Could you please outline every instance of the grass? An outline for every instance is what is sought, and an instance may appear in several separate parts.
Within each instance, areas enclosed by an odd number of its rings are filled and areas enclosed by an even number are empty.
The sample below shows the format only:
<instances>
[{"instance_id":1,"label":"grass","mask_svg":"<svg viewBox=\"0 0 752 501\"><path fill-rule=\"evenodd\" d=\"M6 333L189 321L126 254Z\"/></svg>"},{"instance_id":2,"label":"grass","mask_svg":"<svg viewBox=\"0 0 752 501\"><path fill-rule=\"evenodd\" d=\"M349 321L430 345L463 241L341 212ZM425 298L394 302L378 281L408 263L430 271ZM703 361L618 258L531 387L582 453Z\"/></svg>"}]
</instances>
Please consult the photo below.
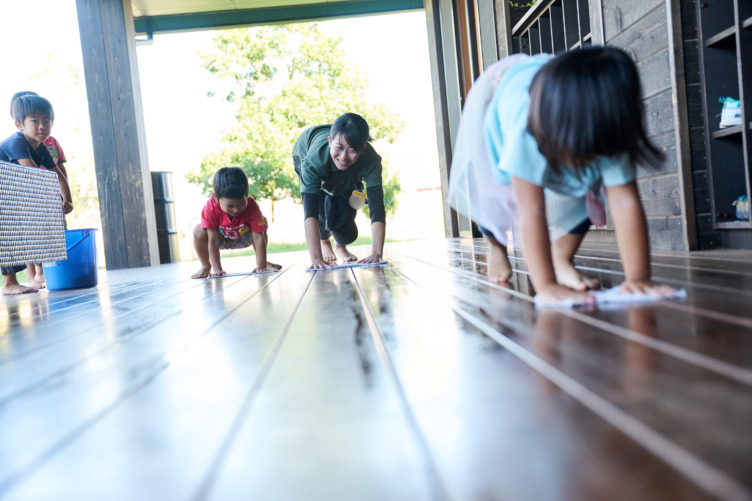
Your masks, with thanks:
<instances>
[{"instance_id":1,"label":"grass","mask_svg":"<svg viewBox=\"0 0 752 501\"><path fill-rule=\"evenodd\" d=\"M299 251L307 249L307 243L272 243L267 246L267 254L274 254ZM222 251L222 256L233 257L251 256L256 254L250 247L249 249L234 251ZM373 239L369 236L359 236L350 246L371 245ZM400 241L386 238L385 243ZM191 259L194 261L198 259Z\"/></svg>"}]
</instances>

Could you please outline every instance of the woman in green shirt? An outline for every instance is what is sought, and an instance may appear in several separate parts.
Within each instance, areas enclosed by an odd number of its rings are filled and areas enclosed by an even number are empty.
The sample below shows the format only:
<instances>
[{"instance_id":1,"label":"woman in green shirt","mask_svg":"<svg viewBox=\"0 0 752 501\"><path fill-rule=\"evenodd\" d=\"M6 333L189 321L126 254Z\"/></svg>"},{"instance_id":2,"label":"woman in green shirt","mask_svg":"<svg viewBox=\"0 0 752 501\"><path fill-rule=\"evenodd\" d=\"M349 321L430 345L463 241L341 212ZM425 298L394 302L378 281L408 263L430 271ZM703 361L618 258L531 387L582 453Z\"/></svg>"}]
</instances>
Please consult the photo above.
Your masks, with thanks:
<instances>
[{"instance_id":1,"label":"woman in green shirt","mask_svg":"<svg viewBox=\"0 0 752 501\"><path fill-rule=\"evenodd\" d=\"M300 180L304 211L304 230L313 268L323 269L331 266L338 257L345 262L371 263L381 261L385 236L385 219L384 198L381 175L382 171L381 158L372 147L368 124L362 116L352 113L346 113L336 119L333 124L312 127L303 132L293 146L293 161ZM359 261L347 248L359 235L354 219L357 212L351 205L350 199L354 191L363 192L363 182L365 184L371 222L372 245L371 254ZM333 248L330 239L331 235L335 241Z\"/></svg>"}]
</instances>

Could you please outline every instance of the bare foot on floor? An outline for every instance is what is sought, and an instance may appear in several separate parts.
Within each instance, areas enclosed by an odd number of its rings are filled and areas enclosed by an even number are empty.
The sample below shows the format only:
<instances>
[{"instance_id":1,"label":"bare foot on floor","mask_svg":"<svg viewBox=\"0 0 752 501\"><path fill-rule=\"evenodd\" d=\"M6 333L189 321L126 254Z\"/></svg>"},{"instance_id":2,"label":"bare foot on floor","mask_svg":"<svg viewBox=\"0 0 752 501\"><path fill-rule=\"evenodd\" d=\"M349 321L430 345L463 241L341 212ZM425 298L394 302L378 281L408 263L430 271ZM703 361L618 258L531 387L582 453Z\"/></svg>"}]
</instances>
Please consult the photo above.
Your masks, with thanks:
<instances>
[{"instance_id":1,"label":"bare foot on floor","mask_svg":"<svg viewBox=\"0 0 752 501\"><path fill-rule=\"evenodd\" d=\"M562 285L569 287L577 291L584 291L598 289L601 285L597 279L584 276L578 271L576 269L572 263L564 261L553 261L557 282Z\"/></svg>"},{"instance_id":2,"label":"bare foot on floor","mask_svg":"<svg viewBox=\"0 0 752 501\"><path fill-rule=\"evenodd\" d=\"M509 279L512 275L512 269L508 258L507 249L497 241L487 237L489 245L489 254L487 264L487 277L491 282L502 285L507 285Z\"/></svg>"},{"instance_id":3,"label":"bare foot on floor","mask_svg":"<svg viewBox=\"0 0 752 501\"><path fill-rule=\"evenodd\" d=\"M331 240L321 240L322 254L324 261L331 262L336 262L337 257L330 241Z\"/></svg>"},{"instance_id":4,"label":"bare foot on floor","mask_svg":"<svg viewBox=\"0 0 752 501\"><path fill-rule=\"evenodd\" d=\"M36 287L25 286L17 283L13 284L4 284L2 288L2 295L17 295L21 294L34 293L38 291L38 288Z\"/></svg>"},{"instance_id":5,"label":"bare foot on floor","mask_svg":"<svg viewBox=\"0 0 752 501\"><path fill-rule=\"evenodd\" d=\"M277 269L276 270L282 269L282 265L277 264L270 262L267 261L267 270Z\"/></svg>"},{"instance_id":6,"label":"bare foot on floor","mask_svg":"<svg viewBox=\"0 0 752 501\"><path fill-rule=\"evenodd\" d=\"M31 279L27 280L27 286L36 290L42 289L46 288L46 285L43 279L40 283L37 279Z\"/></svg>"},{"instance_id":7,"label":"bare foot on floor","mask_svg":"<svg viewBox=\"0 0 752 501\"><path fill-rule=\"evenodd\" d=\"M338 257L345 263L349 263L354 262L359 259L347 249L346 246L335 243L335 251Z\"/></svg>"},{"instance_id":8,"label":"bare foot on floor","mask_svg":"<svg viewBox=\"0 0 752 501\"><path fill-rule=\"evenodd\" d=\"M194 273L191 277L193 279L205 278L209 276L211 271L211 266L202 266L198 272Z\"/></svg>"}]
</instances>

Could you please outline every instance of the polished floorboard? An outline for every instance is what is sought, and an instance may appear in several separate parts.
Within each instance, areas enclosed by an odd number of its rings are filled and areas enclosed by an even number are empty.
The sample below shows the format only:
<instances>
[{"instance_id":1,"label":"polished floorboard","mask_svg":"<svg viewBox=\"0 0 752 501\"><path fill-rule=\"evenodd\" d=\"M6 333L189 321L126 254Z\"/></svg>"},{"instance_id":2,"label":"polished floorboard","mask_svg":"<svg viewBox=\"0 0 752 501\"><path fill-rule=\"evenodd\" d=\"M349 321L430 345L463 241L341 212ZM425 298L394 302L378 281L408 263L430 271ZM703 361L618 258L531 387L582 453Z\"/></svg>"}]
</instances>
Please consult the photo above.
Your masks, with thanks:
<instances>
[{"instance_id":1,"label":"polished floorboard","mask_svg":"<svg viewBox=\"0 0 752 501\"><path fill-rule=\"evenodd\" d=\"M534 309L523 257L512 256L515 273L509 289L485 281L486 247L482 240L451 239L386 244L387 266L307 273L307 253L279 254L270 259L285 266L281 273L190 281L196 262L100 273L98 287L0 298L0 500L513 500L637 500L752 499L752 252L654 253L653 277L689 292L686 300L616 308ZM609 287L623 280L618 252L591 244L582 248L575 263ZM242 272L253 264L253 257L224 259L228 272Z\"/></svg>"}]
</instances>

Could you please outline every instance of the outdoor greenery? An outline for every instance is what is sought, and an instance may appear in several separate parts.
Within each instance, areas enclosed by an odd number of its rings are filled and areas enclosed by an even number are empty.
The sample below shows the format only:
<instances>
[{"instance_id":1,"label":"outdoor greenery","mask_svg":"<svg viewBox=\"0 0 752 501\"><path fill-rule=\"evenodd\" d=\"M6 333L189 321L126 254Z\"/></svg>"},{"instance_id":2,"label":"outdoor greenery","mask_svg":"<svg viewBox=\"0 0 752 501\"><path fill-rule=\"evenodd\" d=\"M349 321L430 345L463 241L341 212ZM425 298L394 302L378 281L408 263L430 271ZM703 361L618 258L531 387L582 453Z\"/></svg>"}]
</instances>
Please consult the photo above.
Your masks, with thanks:
<instances>
[{"instance_id":1,"label":"outdoor greenery","mask_svg":"<svg viewBox=\"0 0 752 501\"><path fill-rule=\"evenodd\" d=\"M218 168L232 165L242 167L250 178L250 193L254 198L278 201L289 196L300 202L299 182L293 168L291 153L294 142L302 131L309 126L330 123L343 112L350 111L360 114L368 121L378 152L380 143L393 143L403 126L396 114L382 105L368 102L366 98L367 78L355 63L349 61L341 45L342 38L323 34L316 23L308 23L226 30L217 33L213 46L201 55L205 68L219 79L218 86L228 84L220 96L237 105L237 124L222 140L221 150L206 156L198 169L188 174L188 180L202 188L205 194L211 194L211 177ZM398 175L388 176L385 161L383 181L387 214L393 214L397 205L396 196L401 189Z\"/></svg>"},{"instance_id":2,"label":"outdoor greenery","mask_svg":"<svg viewBox=\"0 0 752 501\"><path fill-rule=\"evenodd\" d=\"M270 241L267 247L267 255L306 250L308 249L306 242L296 243L276 243ZM254 249L250 248L234 251L222 251L222 258L231 257L238 257L255 255ZM369 236L359 236L353 243L348 245L348 248L352 250L353 247L371 245L373 239ZM387 238L385 241L386 243L400 241Z\"/></svg>"}]
</instances>

